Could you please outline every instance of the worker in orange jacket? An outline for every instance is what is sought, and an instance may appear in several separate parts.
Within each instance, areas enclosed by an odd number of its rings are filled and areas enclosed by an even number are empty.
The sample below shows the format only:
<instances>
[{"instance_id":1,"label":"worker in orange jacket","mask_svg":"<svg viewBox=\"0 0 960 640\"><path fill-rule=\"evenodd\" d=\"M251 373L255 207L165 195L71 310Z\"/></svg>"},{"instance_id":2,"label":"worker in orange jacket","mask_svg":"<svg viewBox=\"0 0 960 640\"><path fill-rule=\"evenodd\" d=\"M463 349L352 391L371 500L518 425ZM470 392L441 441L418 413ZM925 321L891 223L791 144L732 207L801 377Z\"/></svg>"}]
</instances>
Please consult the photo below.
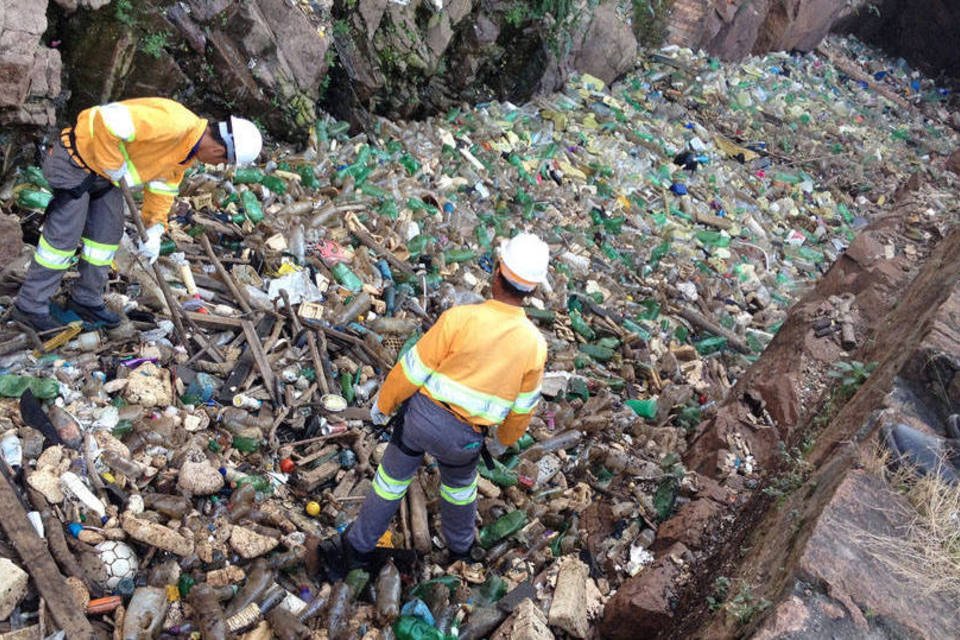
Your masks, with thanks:
<instances>
[{"instance_id":1,"label":"worker in orange jacket","mask_svg":"<svg viewBox=\"0 0 960 640\"><path fill-rule=\"evenodd\" d=\"M383 425L405 403L403 422L396 427L373 480L373 488L345 536L344 552L354 567L368 563L374 548L399 506L426 452L436 458L441 476L440 498L443 535L453 559L466 557L473 543L477 492L477 465L486 432L496 424L499 443L511 445L523 434L538 403L547 350L544 338L522 309L523 299L546 280L549 255L548 245L534 235L523 233L511 239L502 250L492 281L492 298L482 303L455 307L443 313L430 330L405 354L389 373L371 408L371 421Z\"/></svg>"},{"instance_id":2,"label":"worker in orange jacket","mask_svg":"<svg viewBox=\"0 0 960 640\"><path fill-rule=\"evenodd\" d=\"M122 181L130 187L144 186L142 215L148 238L140 242L138 252L152 263L159 257L161 237L166 227L168 214L186 170L195 162L246 164L256 159L262 147L261 134L252 122L236 117L213 125L173 100L162 98L137 98L89 108L80 113L74 126L64 129L43 162L43 173L53 189L53 197L46 210L42 232L33 260L13 308L12 318L43 333L62 327L49 313L49 302L56 291L65 272L73 262L78 245L82 243L78 268L79 276L70 293L68 307L86 321L109 327L119 324L119 316L105 307L102 293L124 228L123 197L117 186Z\"/></svg>"}]
</instances>

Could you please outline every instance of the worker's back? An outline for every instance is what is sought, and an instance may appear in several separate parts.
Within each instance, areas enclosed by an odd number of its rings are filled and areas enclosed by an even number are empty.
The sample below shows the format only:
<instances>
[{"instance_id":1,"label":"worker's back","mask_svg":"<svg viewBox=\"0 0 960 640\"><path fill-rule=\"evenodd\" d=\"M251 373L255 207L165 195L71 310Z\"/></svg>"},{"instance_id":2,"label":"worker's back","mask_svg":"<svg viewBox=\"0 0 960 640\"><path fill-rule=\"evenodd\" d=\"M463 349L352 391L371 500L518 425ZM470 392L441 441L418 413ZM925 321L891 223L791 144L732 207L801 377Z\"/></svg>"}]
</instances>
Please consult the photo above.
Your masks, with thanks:
<instances>
[{"instance_id":1,"label":"worker's back","mask_svg":"<svg viewBox=\"0 0 960 640\"><path fill-rule=\"evenodd\" d=\"M504 418L523 389L524 378L542 369L546 358L546 342L537 329L526 317L523 308L494 300L489 300L481 304L465 305L448 310L437 322L445 338L437 343L444 353L420 353L421 358L434 363L434 372L423 386L430 396L465 411L455 411L476 424L497 424ZM484 398L490 406L478 411L477 400Z\"/></svg>"}]
</instances>

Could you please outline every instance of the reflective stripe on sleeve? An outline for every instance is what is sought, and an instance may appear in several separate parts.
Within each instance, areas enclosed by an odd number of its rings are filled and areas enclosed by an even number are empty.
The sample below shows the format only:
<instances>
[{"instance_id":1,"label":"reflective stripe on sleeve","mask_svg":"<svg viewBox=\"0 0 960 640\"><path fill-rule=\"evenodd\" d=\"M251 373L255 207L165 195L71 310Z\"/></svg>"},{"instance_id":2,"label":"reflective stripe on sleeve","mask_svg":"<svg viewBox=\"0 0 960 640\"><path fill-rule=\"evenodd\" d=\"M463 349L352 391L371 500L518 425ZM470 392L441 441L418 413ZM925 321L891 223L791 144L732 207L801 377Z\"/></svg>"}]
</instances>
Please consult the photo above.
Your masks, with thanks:
<instances>
[{"instance_id":1,"label":"reflective stripe on sleeve","mask_svg":"<svg viewBox=\"0 0 960 640\"><path fill-rule=\"evenodd\" d=\"M407 350L401 361L401 366L407 379L416 386L422 386L434 372L434 371L425 365L419 356L416 345Z\"/></svg>"},{"instance_id":2,"label":"reflective stripe on sleeve","mask_svg":"<svg viewBox=\"0 0 960 640\"><path fill-rule=\"evenodd\" d=\"M378 496L385 500L392 501L399 500L403 498L412 480L412 477L404 481L392 478L383 468L382 463L378 468L373 481L373 489Z\"/></svg>"},{"instance_id":3,"label":"reflective stripe on sleeve","mask_svg":"<svg viewBox=\"0 0 960 640\"><path fill-rule=\"evenodd\" d=\"M126 173L124 177L127 181L129 186L133 186L141 184L141 180L139 174L128 153L125 144L121 142L119 146L119 149L124 159L126 169Z\"/></svg>"},{"instance_id":4,"label":"reflective stripe on sleeve","mask_svg":"<svg viewBox=\"0 0 960 640\"><path fill-rule=\"evenodd\" d=\"M109 131L115 136L126 142L131 142L135 140L135 128L130 110L124 105L120 103L110 103L99 108L102 120Z\"/></svg>"},{"instance_id":5,"label":"reflective stripe on sleeve","mask_svg":"<svg viewBox=\"0 0 960 640\"><path fill-rule=\"evenodd\" d=\"M159 180L153 180L148 182L145 189L155 194L175 196L179 194L179 185L176 183L166 182Z\"/></svg>"},{"instance_id":6,"label":"reflective stripe on sleeve","mask_svg":"<svg viewBox=\"0 0 960 640\"><path fill-rule=\"evenodd\" d=\"M541 388L539 387L530 392L518 394L512 409L514 413L523 414L527 414L532 412L538 403L541 397Z\"/></svg>"},{"instance_id":7,"label":"reflective stripe on sleeve","mask_svg":"<svg viewBox=\"0 0 960 640\"><path fill-rule=\"evenodd\" d=\"M45 267L55 270L64 270L68 268L75 253L75 251L64 250L58 249L49 244L45 238L41 235L37 248L34 254L34 258L36 262Z\"/></svg>"}]
</instances>

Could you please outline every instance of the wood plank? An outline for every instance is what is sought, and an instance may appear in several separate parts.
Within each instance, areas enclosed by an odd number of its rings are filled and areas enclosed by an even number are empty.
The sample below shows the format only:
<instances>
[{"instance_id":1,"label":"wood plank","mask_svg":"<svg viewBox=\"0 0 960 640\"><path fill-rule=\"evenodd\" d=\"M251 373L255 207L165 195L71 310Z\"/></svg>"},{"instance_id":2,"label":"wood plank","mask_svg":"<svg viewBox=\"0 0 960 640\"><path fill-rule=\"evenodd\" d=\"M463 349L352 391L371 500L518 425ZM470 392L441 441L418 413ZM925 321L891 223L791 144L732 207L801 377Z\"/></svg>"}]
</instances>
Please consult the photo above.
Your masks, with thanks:
<instances>
[{"instance_id":1,"label":"wood plank","mask_svg":"<svg viewBox=\"0 0 960 640\"><path fill-rule=\"evenodd\" d=\"M42 597L56 624L66 633L66 638L84 640L95 638L93 628L71 597L68 590L64 589L65 578L58 569L43 539L39 537L28 519L27 514L17 497L13 488L5 478L0 483L0 513L5 514L0 520L0 526L17 551L25 567Z\"/></svg>"}]
</instances>

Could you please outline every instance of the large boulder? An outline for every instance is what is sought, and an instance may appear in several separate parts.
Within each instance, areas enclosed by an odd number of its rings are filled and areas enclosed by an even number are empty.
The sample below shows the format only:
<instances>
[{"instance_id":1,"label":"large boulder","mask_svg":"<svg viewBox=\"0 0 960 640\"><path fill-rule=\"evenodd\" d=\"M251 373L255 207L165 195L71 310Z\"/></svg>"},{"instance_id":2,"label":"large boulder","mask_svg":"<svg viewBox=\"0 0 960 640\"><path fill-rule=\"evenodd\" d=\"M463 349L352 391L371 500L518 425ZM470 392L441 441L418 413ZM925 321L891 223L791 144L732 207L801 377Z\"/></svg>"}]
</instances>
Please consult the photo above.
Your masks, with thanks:
<instances>
[{"instance_id":1,"label":"large boulder","mask_svg":"<svg viewBox=\"0 0 960 640\"><path fill-rule=\"evenodd\" d=\"M759 54L774 50L795 50L808 51L814 49L838 21L852 12L855 4L842 0L675 0L667 28L667 42L696 49L701 48L712 54L727 60L735 60L751 54Z\"/></svg>"},{"instance_id":2,"label":"large boulder","mask_svg":"<svg viewBox=\"0 0 960 640\"><path fill-rule=\"evenodd\" d=\"M70 119L85 107L107 101L140 96L161 95L178 99L198 112L217 119L235 113L256 119L278 139L304 139L316 118L316 106L329 62L327 55L329 40L317 17L281 0L248 0L228 3L221 0L195 0L172 4L158 0L146 0L131 6L110 6L98 11L84 10L85 3L65 21L62 49L68 66L71 96L66 115Z\"/></svg>"},{"instance_id":3,"label":"large boulder","mask_svg":"<svg viewBox=\"0 0 960 640\"><path fill-rule=\"evenodd\" d=\"M59 53L41 44L40 40L47 27L46 12L47 0L1 0L0 5L0 126L21 125L47 126L55 122L54 101L61 93L61 63Z\"/></svg>"}]
</instances>

